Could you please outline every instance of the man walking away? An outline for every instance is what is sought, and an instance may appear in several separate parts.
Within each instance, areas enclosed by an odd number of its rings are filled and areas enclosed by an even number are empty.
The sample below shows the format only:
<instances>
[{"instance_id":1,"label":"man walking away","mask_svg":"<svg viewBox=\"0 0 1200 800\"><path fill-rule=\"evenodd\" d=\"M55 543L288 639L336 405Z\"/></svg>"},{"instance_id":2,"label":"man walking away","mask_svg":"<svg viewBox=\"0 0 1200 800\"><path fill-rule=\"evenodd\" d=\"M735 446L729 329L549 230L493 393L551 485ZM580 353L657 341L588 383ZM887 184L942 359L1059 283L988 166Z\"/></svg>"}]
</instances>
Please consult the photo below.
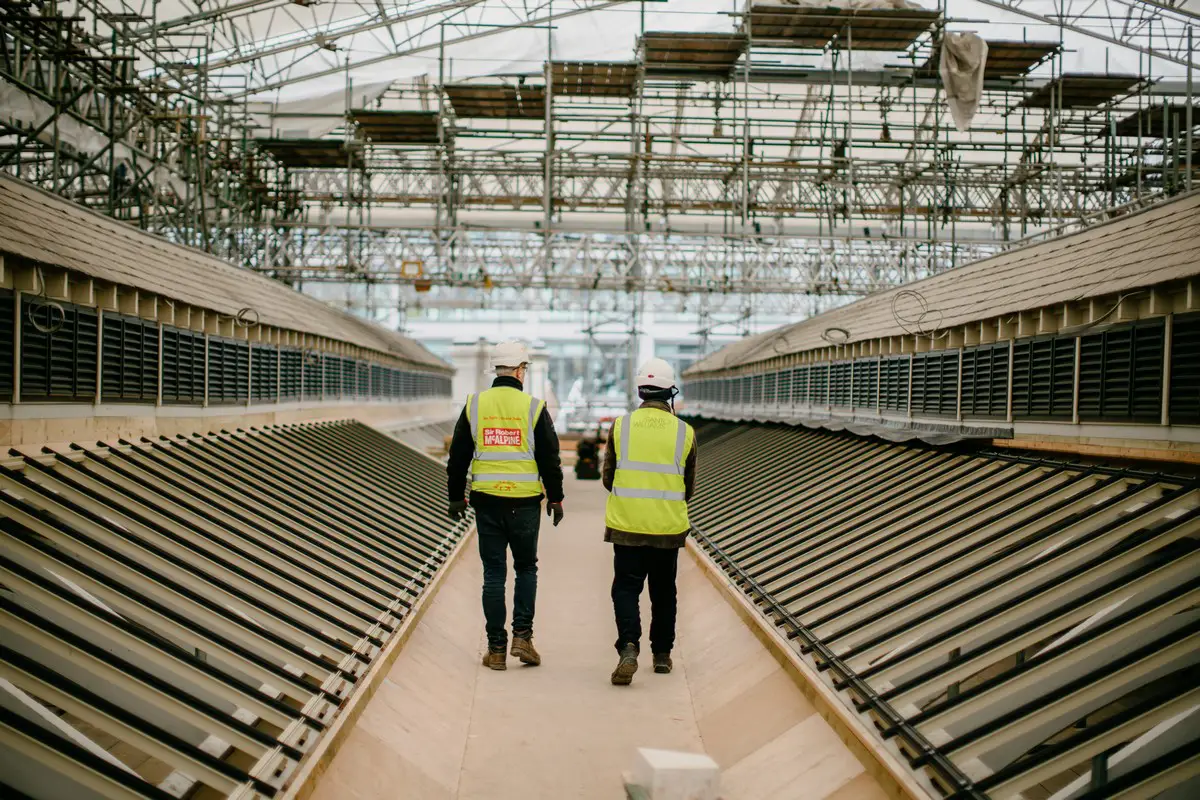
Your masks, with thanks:
<instances>
[{"instance_id":1,"label":"man walking away","mask_svg":"<svg viewBox=\"0 0 1200 800\"><path fill-rule=\"evenodd\" d=\"M533 667L542 663L532 641L537 579L537 547L542 496L547 497L547 512L556 528L563 518L563 482L558 439L544 402L522 392L529 360L528 348L518 342L503 342L494 347L490 360L497 376L489 390L469 396L455 429L448 457L449 516L457 520L466 516L468 471L470 475L469 505L475 509L480 557L483 565L482 601L489 647L482 664L494 670L505 670L507 648L505 589L508 549L512 551L515 579L512 622L512 656Z\"/></svg>"},{"instance_id":2,"label":"man walking away","mask_svg":"<svg viewBox=\"0 0 1200 800\"><path fill-rule=\"evenodd\" d=\"M613 685L629 685L637 669L641 635L639 600L644 583L648 580L651 605L650 641L655 673L670 673L676 618L676 581L678 554L690 530L687 502L693 494L698 449L692 427L674 415L673 399L677 392L673 370L665 361L655 358L643 364L636 379L642 404L637 410L616 420L608 437L602 481L611 494L607 500L605 541L614 544L614 577L611 590L618 632L616 644L620 661L610 677Z\"/></svg>"}]
</instances>

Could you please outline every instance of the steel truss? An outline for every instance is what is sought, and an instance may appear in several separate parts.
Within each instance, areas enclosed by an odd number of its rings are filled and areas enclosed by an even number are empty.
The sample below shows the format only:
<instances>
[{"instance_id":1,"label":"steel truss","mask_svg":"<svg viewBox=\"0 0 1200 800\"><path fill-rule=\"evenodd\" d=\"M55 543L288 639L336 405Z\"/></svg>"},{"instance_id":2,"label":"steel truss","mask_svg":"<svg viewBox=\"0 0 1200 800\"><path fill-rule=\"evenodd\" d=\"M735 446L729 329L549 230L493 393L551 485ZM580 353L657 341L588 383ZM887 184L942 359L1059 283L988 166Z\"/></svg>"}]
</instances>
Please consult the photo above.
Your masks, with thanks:
<instances>
[{"instance_id":1,"label":"steel truss","mask_svg":"<svg viewBox=\"0 0 1200 800\"><path fill-rule=\"evenodd\" d=\"M651 232L643 233L496 231L468 229L400 229L389 226L332 225L324 227L297 224L260 228L262 260L254 267L287 280L305 282L381 282L420 286L473 286L479 288L549 289L555 291L655 291L685 295L724 293L747 295L784 293L857 296L940 272L956 263L964 263L999 251L992 242L955 244L923 240L834 237L777 237L746 235L683 235Z\"/></svg>"},{"instance_id":2,"label":"steel truss","mask_svg":"<svg viewBox=\"0 0 1200 800\"><path fill-rule=\"evenodd\" d=\"M0 78L20 92L25 115L0 115L0 168L132 223L299 284L346 282L435 288L430 297L462 302L445 289L491 288L580 298L588 292L661 292L686 298L724 293L743 299L796 291L814 297L850 298L980 257L1040 231L1058 231L1193 185L1191 119L1176 112L1191 83L1158 79L1150 60L1141 83L1091 108L1030 108L1021 101L1046 78L989 80L973 132L959 135L948 122L939 79L918 69L937 45L945 20L940 20L891 66L869 72L855 69L853 52L840 52L822 69L780 67L770 51L760 58L753 43L725 78L687 82L656 78L640 70L632 98L546 94L546 120L458 119L437 78L393 85L378 102L383 110L439 109L444 122L436 145L382 147L363 138L340 107L330 116L358 167L313 169L279 163L253 143L262 92L368 65L618 5L600 0L415 0L386 4L360 1L323 14L292 0L233 0L166 19L152 0L18 0L7 5L0 42ZM1053 18L1034 0L983 0L1039 22L1134 48L1165 62L1192 64L1191 13L1167 0L1062 0ZM1117 123L1145 114L1134 135L1116 135ZM283 34L268 23L287 17Z\"/></svg>"}]
</instances>

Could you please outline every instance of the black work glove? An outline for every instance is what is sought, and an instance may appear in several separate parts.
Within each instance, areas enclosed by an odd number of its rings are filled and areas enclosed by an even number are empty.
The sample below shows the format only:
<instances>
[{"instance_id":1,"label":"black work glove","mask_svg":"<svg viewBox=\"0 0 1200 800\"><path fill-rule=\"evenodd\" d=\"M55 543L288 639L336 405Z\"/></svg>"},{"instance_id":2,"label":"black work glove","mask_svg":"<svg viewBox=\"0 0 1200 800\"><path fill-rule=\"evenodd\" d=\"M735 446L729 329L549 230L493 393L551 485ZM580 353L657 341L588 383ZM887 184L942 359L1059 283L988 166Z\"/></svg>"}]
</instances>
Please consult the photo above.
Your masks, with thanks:
<instances>
[{"instance_id":1,"label":"black work glove","mask_svg":"<svg viewBox=\"0 0 1200 800\"><path fill-rule=\"evenodd\" d=\"M562 520L564 515L563 507L561 502L555 503L547 503L547 516L553 518L553 524L556 528Z\"/></svg>"},{"instance_id":2,"label":"black work glove","mask_svg":"<svg viewBox=\"0 0 1200 800\"><path fill-rule=\"evenodd\" d=\"M465 518L467 513L468 503L464 500L450 501L448 511L448 515L452 520L459 521Z\"/></svg>"}]
</instances>

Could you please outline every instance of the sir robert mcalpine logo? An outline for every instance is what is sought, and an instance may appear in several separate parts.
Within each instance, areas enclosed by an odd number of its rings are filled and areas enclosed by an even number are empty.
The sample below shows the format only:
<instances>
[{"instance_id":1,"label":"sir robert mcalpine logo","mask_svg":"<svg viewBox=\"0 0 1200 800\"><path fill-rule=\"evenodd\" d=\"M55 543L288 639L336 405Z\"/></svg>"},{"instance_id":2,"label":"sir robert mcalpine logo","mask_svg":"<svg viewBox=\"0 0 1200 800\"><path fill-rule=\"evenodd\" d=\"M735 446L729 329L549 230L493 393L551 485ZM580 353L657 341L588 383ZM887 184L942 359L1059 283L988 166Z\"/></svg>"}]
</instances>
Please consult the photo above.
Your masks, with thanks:
<instances>
[{"instance_id":1,"label":"sir robert mcalpine logo","mask_svg":"<svg viewBox=\"0 0 1200 800\"><path fill-rule=\"evenodd\" d=\"M483 443L485 447L491 446L508 447L523 447L523 437L522 430L518 428L484 428L483 435Z\"/></svg>"}]
</instances>

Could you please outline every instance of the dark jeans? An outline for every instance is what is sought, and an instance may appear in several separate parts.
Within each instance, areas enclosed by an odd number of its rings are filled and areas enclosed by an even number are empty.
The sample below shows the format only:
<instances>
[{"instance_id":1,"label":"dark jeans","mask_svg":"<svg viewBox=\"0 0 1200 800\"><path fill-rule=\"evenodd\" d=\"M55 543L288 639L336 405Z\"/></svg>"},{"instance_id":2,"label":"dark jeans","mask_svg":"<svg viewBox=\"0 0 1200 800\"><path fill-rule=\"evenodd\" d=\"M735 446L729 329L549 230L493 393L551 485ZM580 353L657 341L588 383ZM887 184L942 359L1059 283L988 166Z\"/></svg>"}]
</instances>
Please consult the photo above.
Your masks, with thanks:
<instances>
[{"instance_id":1,"label":"dark jeans","mask_svg":"<svg viewBox=\"0 0 1200 800\"><path fill-rule=\"evenodd\" d=\"M486 629L489 647L499 650L507 646L505 591L508 547L512 549L515 578L512 625L513 634L531 637L537 585L537 550L541 505L487 506L476 508L479 550L483 568L482 603L486 621Z\"/></svg>"},{"instance_id":2,"label":"dark jeans","mask_svg":"<svg viewBox=\"0 0 1200 800\"><path fill-rule=\"evenodd\" d=\"M639 602L644 583L648 580L651 605L650 645L654 654L670 654L674 643L677 606L676 583L678 549L614 544L614 577L612 587L612 596L618 632L616 647L619 651L627 642L639 645L642 633Z\"/></svg>"}]
</instances>

